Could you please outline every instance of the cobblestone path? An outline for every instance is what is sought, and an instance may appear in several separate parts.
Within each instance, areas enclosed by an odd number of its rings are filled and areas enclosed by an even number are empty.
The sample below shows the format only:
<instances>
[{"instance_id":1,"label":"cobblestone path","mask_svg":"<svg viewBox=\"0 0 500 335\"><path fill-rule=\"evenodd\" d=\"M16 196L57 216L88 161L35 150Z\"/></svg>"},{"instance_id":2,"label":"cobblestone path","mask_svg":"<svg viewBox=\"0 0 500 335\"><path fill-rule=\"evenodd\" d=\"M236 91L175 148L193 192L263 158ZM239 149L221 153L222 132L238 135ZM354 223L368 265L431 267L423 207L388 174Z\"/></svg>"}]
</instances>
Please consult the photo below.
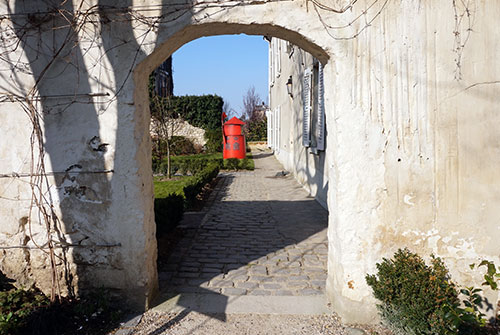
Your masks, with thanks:
<instances>
[{"instance_id":1,"label":"cobblestone path","mask_svg":"<svg viewBox=\"0 0 500 335\"><path fill-rule=\"evenodd\" d=\"M222 173L209 201L207 213L199 227L187 229L188 233L178 244L168 260L167 265L159 274L160 287L163 292L182 293L219 293L227 296L244 295L303 296L324 294L327 258L327 235L326 231L328 214L290 175L284 176L280 173L283 168L270 153L254 153L256 171L246 172Z\"/></svg>"}]
</instances>

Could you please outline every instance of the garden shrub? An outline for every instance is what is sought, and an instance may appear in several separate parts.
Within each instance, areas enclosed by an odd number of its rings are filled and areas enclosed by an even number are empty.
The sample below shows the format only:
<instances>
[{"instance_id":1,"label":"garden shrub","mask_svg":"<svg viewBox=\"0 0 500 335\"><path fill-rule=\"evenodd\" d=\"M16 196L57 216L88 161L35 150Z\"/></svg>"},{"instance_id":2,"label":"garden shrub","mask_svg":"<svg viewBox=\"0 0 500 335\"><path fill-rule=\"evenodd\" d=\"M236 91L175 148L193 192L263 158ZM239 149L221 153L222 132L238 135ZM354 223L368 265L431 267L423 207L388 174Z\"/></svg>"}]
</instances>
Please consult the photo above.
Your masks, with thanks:
<instances>
[{"instance_id":1,"label":"garden shrub","mask_svg":"<svg viewBox=\"0 0 500 335\"><path fill-rule=\"evenodd\" d=\"M215 95L203 95L199 96L189 95L184 96L174 96L170 97L171 105L173 109L173 114L178 115L192 125L198 127L205 129L221 129L221 117L224 101L222 97Z\"/></svg>"},{"instance_id":2,"label":"garden shrub","mask_svg":"<svg viewBox=\"0 0 500 335\"><path fill-rule=\"evenodd\" d=\"M205 145L207 153L211 153L222 152L222 144L223 140L222 135L222 130L220 129L207 129L205 132L205 140L207 141Z\"/></svg>"},{"instance_id":3,"label":"garden shrub","mask_svg":"<svg viewBox=\"0 0 500 335\"><path fill-rule=\"evenodd\" d=\"M446 317L446 306L456 306L459 302L456 286L451 280L447 269L439 257L432 257L430 266L426 265L422 258L406 249L400 249L395 254L393 259L385 259L376 265L378 271L376 275L366 275L367 284L372 288L375 298L381 302L377 306L384 322L398 334L439 335L456 334L453 330L455 327L450 319Z\"/></svg>"},{"instance_id":4,"label":"garden shrub","mask_svg":"<svg viewBox=\"0 0 500 335\"><path fill-rule=\"evenodd\" d=\"M233 170L238 170L239 163L239 159L235 158L229 158L224 160L224 166L223 164L224 169Z\"/></svg>"},{"instance_id":5,"label":"garden shrub","mask_svg":"<svg viewBox=\"0 0 500 335\"><path fill-rule=\"evenodd\" d=\"M195 154L198 152L197 151L194 144L192 140L183 136L172 136L170 139L171 156L184 155L188 155Z\"/></svg>"},{"instance_id":6,"label":"garden shrub","mask_svg":"<svg viewBox=\"0 0 500 335\"><path fill-rule=\"evenodd\" d=\"M194 176L189 178L187 184L185 185L183 190L187 207L193 206L191 205L196 201L196 196L200 193L204 186L216 177L219 171L219 164L215 162L210 162L207 166Z\"/></svg>"},{"instance_id":7,"label":"garden shrub","mask_svg":"<svg viewBox=\"0 0 500 335\"><path fill-rule=\"evenodd\" d=\"M155 219L157 230L157 236L160 236L173 230L181 220L183 216L184 210L184 196L174 193L172 193L162 198L155 198L154 203L154 207Z\"/></svg>"},{"instance_id":8,"label":"garden shrub","mask_svg":"<svg viewBox=\"0 0 500 335\"><path fill-rule=\"evenodd\" d=\"M254 170L255 166L254 165L253 157L252 157L251 153L247 153L245 158L242 159L238 159L234 158L224 159L222 164L222 168L228 170Z\"/></svg>"},{"instance_id":9,"label":"garden shrub","mask_svg":"<svg viewBox=\"0 0 500 335\"><path fill-rule=\"evenodd\" d=\"M198 159L207 164L193 176L185 177L177 180L155 181L155 201L154 205L155 215L155 219L157 227L157 236L167 233L176 227L182 218L184 210L192 206L196 200L197 195L201 192L204 186L215 178L219 171L219 162L215 161L209 162Z\"/></svg>"},{"instance_id":10,"label":"garden shrub","mask_svg":"<svg viewBox=\"0 0 500 335\"><path fill-rule=\"evenodd\" d=\"M182 175L195 175L199 173L210 163L214 162L221 166L222 164L222 158L210 155L191 155L187 156L176 156L171 158L171 162L172 170ZM166 162L162 163L166 166Z\"/></svg>"},{"instance_id":11,"label":"garden shrub","mask_svg":"<svg viewBox=\"0 0 500 335\"><path fill-rule=\"evenodd\" d=\"M234 170L254 170L254 162L251 153L248 153L244 159L229 159L223 160L222 153L218 153L214 154L204 154L181 156L171 156L171 168L172 174L187 175L195 175L205 168L210 163L217 163L221 169ZM153 172L166 175L167 165L167 160L165 159L160 163L156 162L154 166L158 166Z\"/></svg>"},{"instance_id":12,"label":"garden shrub","mask_svg":"<svg viewBox=\"0 0 500 335\"><path fill-rule=\"evenodd\" d=\"M0 292L0 335L10 335L19 333L29 323L31 318L41 309L49 306L49 299L40 292L33 290L11 289L9 290Z\"/></svg>"}]
</instances>

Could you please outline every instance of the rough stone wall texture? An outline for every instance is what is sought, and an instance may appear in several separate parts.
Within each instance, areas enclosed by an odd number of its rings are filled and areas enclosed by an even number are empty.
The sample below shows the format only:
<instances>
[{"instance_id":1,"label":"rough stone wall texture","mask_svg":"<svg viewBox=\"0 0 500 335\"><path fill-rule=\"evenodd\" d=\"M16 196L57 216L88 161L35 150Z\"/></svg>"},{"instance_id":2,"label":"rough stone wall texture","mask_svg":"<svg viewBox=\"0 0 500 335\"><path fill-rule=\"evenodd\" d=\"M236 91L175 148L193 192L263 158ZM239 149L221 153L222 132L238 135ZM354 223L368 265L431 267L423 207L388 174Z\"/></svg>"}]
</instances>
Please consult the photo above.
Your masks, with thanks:
<instances>
[{"instance_id":1,"label":"rough stone wall texture","mask_svg":"<svg viewBox=\"0 0 500 335\"><path fill-rule=\"evenodd\" d=\"M325 98L328 129L326 163L328 178L329 240L329 275L326 288L335 309L348 321L373 322L376 313L370 291L363 279L367 272L375 272L375 262L391 255L399 247L408 246L425 256L432 252L443 257L458 282L481 281L467 271L467 264L484 257L500 263L498 244L500 233L498 218L500 179L496 168L500 162L497 103L500 92L500 33L494 29L500 13L500 2L485 0L470 1L467 12L460 1L358 1L344 13L323 11L310 2L234 2L208 5L200 1L190 9L157 0L87 1L81 6L78 0L63 2L67 10L83 12L89 20L84 29L68 25L63 15L24 15L31 12L48 12L43 1L8 0L0 3L1 24L0 63L0 115L0 174L17 173L0 179L0 244L15 248L1 250L0 265L7 274L47 289L51 279L45 255L37 249L16 248L44 246L47 239L45 228L38 223L36 210L28 224L31 190L25 174L30 174L30 139L32 126L23 108L23 99L37 83L36 105L42 117L46 170L53 173L40 194L50 195L63 226L50 234L57 243L74 245L64 248L70 269L75 287L104 286L121 290L138 305L147 306L157 287L155 240L147 84L147 74L182 45L202 36L235 33L268 35L288 40L325 63ZM324 1L339 9L349 1ZM463 12L472 14L471 28L467 19L457 20Z\"/></svg>"},{"instance_id":2,"label":"rough stone wall texture","mask_svg":"<svg viewBox=\"0 0 500 335\"><path fill-rule=\"evenodd\" d=\"M205 145L206 141L204 136L205 134L205 130L201 128L193 126L186 121L174 119L168 122L173 122L168 124L169 129L173 129L174 132L174 136L180 136L185 137L191 140L194 144L202 146ZM153 137L157 134L156 126L153 118L151 121L150 132Z\"/></svg>"},{"instance_id":3,"label":"rough stone wall texture","mask_svg":"<svg viewBox=\"0 0 500 335\"><path fill-rule=\"evenodd\" d=\"M187 122L183 121L180 122L176 121L178 125L174 126L177 130L176 132L176 136L182 136L190 139L193 143L201 146L205 145L206 141L204 136L206 131L201 128L193 126Z\"/></svg>"}]
</instances>

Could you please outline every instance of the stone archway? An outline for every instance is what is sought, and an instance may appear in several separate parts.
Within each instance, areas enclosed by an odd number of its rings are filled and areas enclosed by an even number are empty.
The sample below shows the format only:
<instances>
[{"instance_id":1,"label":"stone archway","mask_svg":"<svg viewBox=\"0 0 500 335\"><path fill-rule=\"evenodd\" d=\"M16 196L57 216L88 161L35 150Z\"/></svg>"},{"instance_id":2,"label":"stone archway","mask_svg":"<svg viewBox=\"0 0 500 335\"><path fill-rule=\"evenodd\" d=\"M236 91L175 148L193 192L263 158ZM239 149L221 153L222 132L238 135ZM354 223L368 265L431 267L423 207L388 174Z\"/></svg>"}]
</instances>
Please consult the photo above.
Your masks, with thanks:
<instances>
[{"instance_id":1,"label":"stone archway","mask_svg":"<svg viewBox=\"0 0 500 335\"><path fill-rule=\"evenodd\" d=\"M253 23L251 24L243 24L216 22L207 23L191 24L181 29L161 43L157 48L140 63L137 66L134 71L134 78L135 88L134 99L135 103L145 106L149 106L147 87L148 74L160 64L167 57L168 57L180 47L185 44L200 37L222 35L235 34L262 35L276 37L287 40L313 55L324 64L328 72L328 63L330 56L327 52L317 45L313 43L304 36L294 31L270 23L262 24ZM327 105L326 112L331 113L330 106ZM149 162L149 156L144 158L145 162Z\"/></svg>"},{"instance_id":2,"label":"stone archway","mask_svg":"<svg viewBox=\"0 0 500 335\"><path fill-rule=\"evenodd\" d=\"M134 69L134 80L133 84L135 115L136 120L134 134L142 134L141 141L136 144L143 149L139 150L140 156L134 157L140 166L138 177L143 185L148 185L144 190L143 199L148 197L151 182L149 160L149 153L146 149L149 145L149 139L147 129L149 122L147 95L147 75L176 50L188 42L201 37L228 34L268 35L289 41L310 53L318 59L325 65L324 72L326 87L325 94L327 123L333 124L334 105L327 102L333 101L333 90L328 90L332 84L335 71L333 57L331 40L321 23L313 13L309 13L300 6L289 4L279 6L269 3L256 6L230 8L221 13L211 14L212 9L198 13L194 16L200 16L204 19L196 20L191 18L184 21L174 22L169 25L169 29L164 29L160 26L155 40L144 44L143 50L147 50L143 59L139 59ZM351 310L351 305L346 301L342 301L339 294L342 288L334 288L343 281L334 275L342 267L340 262L336 262L331 250L329 263L328 294L331 300L337 302L338 306L346 310ZM146 261L141 264L149 286L144 288L149 292L154 292L156 285L156 272L154 264L155 245L151 243L144 246L145 250L144 255L148 255ZM368 306L365 313L355 313L351 321L370 320L374 314L373 308ZM151 235L152 217L147 216L151 219L144 221L145 230L149 236L147 240L152 241L155 237ZM327 161L333 161L334 149L327 153ZM311 24L304 26L304 15L311 17ZM291 14L285 18L277 13L284 10ZM335 189L333 186L330 190L330 198L335 199ZM331 228L337 219L335 214L330 217ZM335 149L335 140L333 136L329 146ZM151 210L151 204L145 204L147 209ZM358 303L357 310L365 305ZM328 169L333 168L333 164L329 164ZM369 292L365 292L361 295L367 296ZM361 319L357 319L357 315L362 315ZM330 239L335 239L330 233ZM345 304L350 307L341 307Z\"/></svg>"}]
</instances>

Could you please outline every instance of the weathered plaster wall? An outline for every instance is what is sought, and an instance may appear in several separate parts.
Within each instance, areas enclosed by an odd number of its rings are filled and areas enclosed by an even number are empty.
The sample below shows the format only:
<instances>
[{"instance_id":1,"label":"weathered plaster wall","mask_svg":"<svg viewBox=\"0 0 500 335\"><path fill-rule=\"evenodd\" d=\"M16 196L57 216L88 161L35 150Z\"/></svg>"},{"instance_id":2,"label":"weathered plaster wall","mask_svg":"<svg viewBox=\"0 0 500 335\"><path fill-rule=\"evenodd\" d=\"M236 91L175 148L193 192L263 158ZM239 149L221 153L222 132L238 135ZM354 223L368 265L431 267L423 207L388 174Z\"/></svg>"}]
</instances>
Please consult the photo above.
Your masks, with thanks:
<instances>
[{"instance_id":1,"label":"weathered plaster wall","mask_svg":"<svg viewBox=\"0 0 500 335\"><path fill-rule=\"evenodd\" d=\"M61 16L38 20L24 13L46 10L41 2L11 0L0 3L2 33L0 67L0 109L0 174L17 173L0 179L1 245L15 248L2 250L0 265L9 275L49 288L47 259L36 249L16 248L44 244L45 232L33 215L32 233L28 235L25 223L29 210L30 188L22 174L30 172L30 125L19 102L40 78L38 104L44 131L47 171L56 172L42 193L52 195L62 223L62 232L52 232L52 240L76 245L65 249L76 287L105 286L123 291L140 306L148 305L156 287L156 248L153 207L147 88L147 74L182 45L198 37L231 33L263 34L289 40L325 63L325 98L328 129L326 159L328 174L329 244L329 274L326 290L336 310L348 321L371 322L376 313L364 275L375 270L375 262L391 254L399 247L408 246L426 256L432 251L443 257L457 280L465 283L470 276L465 265L484 257L500 263L498 244L500 237L498 214L500 177L496 171L499 162L496 97L500 94L499 33L493 29L500 14L500 3L486 0L470 1L473 25L468 39L468 19L457 23L452 1L415 1L383 2L357 1L352 9L340 14L315 9L310 2L236 2L207 5L200 1L194 8L157 1L87 1L79 11L90 10L91 21L81 30L71 32ZM68 9L80 6L76 0L64 2ZM456 80L458 55L462 79ZM348 2L331 0L332 7ZM36 28L23 35L24 26ZM56 62L45 68L55 54ZM17 49L16 37L23 40ZM60 48L69 35L67 46Z\"/></svg>"},{"instance_id":2,"label":"weathered plaster wall","mask_svg":"<svg viewBox=\"0 0 500 335\"><path fill-rule=\"evenodd\" d=\"M336 188L330 195L330 211L334 224L330 224L331 252L335 257L330 258L331 268L338 275L329 277L329 286L342 295L334 304L339 307L347 301L361 301L371 293L363 291L365 273L375 271L373 265L383 255L391 255L397 248L406 246L423 255L435 254L443 257L456 281L465 284L473 281L468 265L483 257L499 262L500 250L498 242L500 230L498 215L493 214L499 204L498 189L500 177L495 168L498 164L497 102L495 98L500 92L498 33L490 29L500 9L498 3L489 1L470 1L471 27L464 7L454 8L452 1L413 2L387 5L377 20L356 39L337 44L331 76L334 112L329 124L335 123L334 129L329 128L330 140L335 135L335 154L329 164L335 164ZM455 17L455 10L466 17L458 23ZM490 292L489 297L494 301L498 298ZM353 290L346 283L351 282ZM480 283L476 274L475 282Z\"/></svg>"},{"instance_id":3,"label":"weathered plaster wall","mask_svg":"<svg viewBox=\"0 0 500 335\"><path fill-rule=\"evenodd\" d=\"M326 155L324 151L315 152L309 148L304 147L302 143L303 125L303 92L304 70L313 68L314 58L311 54L284 40L274 39L277 46L271 53L269 57L280 57L279 66L280 71L274 71L269 90L270 102L270 110L280 109L281 117L279 149L274 152L278 159L295 177L304 187L323 207L328 208L328 170L326 164ZM291 75L292 79L292 97L288 95L286 84Z\"/></svg>"}]
</instances>

